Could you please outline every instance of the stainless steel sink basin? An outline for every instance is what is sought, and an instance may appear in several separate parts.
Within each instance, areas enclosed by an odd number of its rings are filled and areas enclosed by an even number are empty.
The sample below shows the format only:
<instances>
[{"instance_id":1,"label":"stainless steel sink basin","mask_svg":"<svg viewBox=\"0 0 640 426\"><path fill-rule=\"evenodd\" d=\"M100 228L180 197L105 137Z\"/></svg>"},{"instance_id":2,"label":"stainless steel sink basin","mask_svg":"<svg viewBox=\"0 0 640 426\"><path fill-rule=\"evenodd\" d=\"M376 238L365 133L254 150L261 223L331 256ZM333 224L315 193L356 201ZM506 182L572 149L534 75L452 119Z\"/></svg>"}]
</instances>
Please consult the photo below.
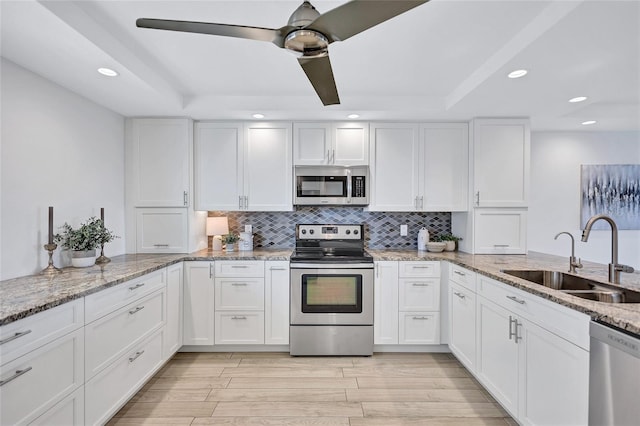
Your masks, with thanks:
<instances>
[{"instance_id":1,"label":"stainless steel sink basin","mask_svg":"<svg viewBox=\"0 0 640 426\"><path fill-rule=\"evenodd\" d=\"M640 303L640 292L620 287L616 285L607 284L562 272L545 270L502 270L503 273L519 278L582 298L596 301L612 303Z\"/></svg>"}]
</instances>

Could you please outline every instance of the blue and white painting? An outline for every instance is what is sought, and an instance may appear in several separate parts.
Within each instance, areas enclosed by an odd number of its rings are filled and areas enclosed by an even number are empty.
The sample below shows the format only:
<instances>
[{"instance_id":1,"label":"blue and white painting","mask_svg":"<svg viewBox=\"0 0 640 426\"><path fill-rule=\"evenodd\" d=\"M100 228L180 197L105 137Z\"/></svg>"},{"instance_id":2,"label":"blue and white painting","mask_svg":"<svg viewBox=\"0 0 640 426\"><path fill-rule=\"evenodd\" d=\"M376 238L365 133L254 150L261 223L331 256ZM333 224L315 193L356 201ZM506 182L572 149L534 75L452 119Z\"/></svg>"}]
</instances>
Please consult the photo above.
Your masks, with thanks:
<instances>
[{"instance_id":1,"label":"blue and white painting","mask_svg":"<svg viewBox=\"0 0 640 426\"><path fill-rule=\"evenodd\" d=\"M581 228L584 228L589 218L597 214L604 214L610 216L616 223L619 229L640 229L640 165L581 165ZM594 224L594 229L610 229L609 225L603 221L599 221Z\"/></svg>"}]
</instances>

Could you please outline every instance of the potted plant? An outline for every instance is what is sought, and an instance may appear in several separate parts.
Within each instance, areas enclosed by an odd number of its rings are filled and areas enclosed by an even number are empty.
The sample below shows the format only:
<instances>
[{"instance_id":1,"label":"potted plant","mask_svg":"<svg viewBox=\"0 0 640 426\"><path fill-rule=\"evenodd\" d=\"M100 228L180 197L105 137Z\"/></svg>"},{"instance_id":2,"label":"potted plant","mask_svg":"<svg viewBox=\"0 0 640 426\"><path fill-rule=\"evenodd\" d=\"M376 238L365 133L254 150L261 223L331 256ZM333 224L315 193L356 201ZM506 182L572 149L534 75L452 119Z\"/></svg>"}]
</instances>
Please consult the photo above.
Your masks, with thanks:
<instances>
[{"instance_id":1,"label":"potted plant","mask_svg":"<svg viewBox=\"0 0 640 426\"><path fill-rule=\"evenodd\" d=\"M54 237L55 242L60 243L63 248L71 251L71 262L73 267L87 267L95 264L96 248L111 241L118 237L105 227L103 221L95 217L91 217L86 222L82 223L79 228L75 229L65 222L61 228L62 232Z\"/></svg>"},{"instance_id":2,"label":"potted plant","mask_svg":"<svg viewBox=\"0 0 640 426\"><path fill-rule=\"evenodd\" d=\"M445 251L455 251L457 248L457 242L463 239L461 238L449 233L447 233L439 236L439 240L445 242L446 246L445 247Z\"/></svg>"},{"instance_id":3,"label":"potted plant","mask_svg":"<svg viewBox=\"0 0 640 426\"><path fill-rule=\"evenodd\" d=\"M234 251L235 247L235 244L240 238L238 234L230 233L225 235L221 238L226 245L226 252L230 252Z\"/></svg>"}]
</instances>

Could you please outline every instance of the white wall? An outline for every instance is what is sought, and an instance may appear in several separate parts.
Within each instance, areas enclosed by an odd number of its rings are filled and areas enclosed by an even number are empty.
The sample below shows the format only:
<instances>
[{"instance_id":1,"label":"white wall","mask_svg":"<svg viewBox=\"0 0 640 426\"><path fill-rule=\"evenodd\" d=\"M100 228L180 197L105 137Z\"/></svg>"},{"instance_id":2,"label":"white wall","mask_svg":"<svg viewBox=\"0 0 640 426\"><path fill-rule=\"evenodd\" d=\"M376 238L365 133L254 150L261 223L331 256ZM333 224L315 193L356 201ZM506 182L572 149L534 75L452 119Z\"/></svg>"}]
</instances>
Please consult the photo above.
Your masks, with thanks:
<instances>
[{"instance_id":1,"label":"white wall","mask_svg":"<svg viewBox=\"0 0 640 426\"><path fill-rule=\"evenodd\" d=\"M48 206L54 206L54 231L66 221L74 227L91 216L99 216L101 206L105 208L105 220L107 227L121 237L105 247L105 255L110 256L124 253L124 121L123 117L28 71L2 58L1 67L1 109L2 127L1 131L0 202L0 280L36 273L47 265L47 255L43 248L48 236ZM54 257L55 266L61 266L59 247Z\"/></svg>"},{"instance_id":2,"label":"white wall","mask_svg":"<svg viewBox=\"0 0 640 426\"><path fill-rule=\"evenodd\" d=\"M528 225L528 250L549 253L568 257L570 253L570 239L565 234L554 241L554 236L561 231L569 231L576 240L576 256L586 260L607 264L611 258L611 232L607 226L607 230L594 230L586 243L581 242L580 215L580 164L640 164L640 132L533 132L531 139L531 195ZM640 270L640 230L620 230L619 235L619 261Z\"/></svg>"}]
</instances>

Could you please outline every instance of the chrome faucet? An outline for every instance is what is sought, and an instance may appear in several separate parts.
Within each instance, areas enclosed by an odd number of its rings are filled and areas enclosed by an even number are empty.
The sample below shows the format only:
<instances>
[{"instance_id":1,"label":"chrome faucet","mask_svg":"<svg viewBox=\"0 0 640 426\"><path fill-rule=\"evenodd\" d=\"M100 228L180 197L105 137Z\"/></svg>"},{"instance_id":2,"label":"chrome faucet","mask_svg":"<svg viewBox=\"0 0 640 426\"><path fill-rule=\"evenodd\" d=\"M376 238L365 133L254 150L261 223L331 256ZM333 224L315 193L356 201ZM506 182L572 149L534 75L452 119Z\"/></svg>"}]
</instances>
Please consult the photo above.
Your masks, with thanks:
<instances>
[{"instance_id":1,"label":"chrome faucet","mask_svg":"<svg viewBox=\"0 0 640 426\"><path fill-rule=\"evenodd\" d=\"M571 239L571 255L569 261L570 266L568 272L573 273L577 273L576 268L582 268L583 266L581 263L580 258L576 260L575 253L575 241L573 235L568 232L564 231L557 234L554 238L556 240L560 235L564 234L568 235Z\"/></svg>"},{"instance_id":2,"label":"chrome faucet","mask_svg":"<svg viewBox=\"0 0 640 426\"><path fill-rule=\"evenodd\" d=\"M612 236L611 263L608 264L608 270L609 282L616 284L620 283L620 272L630 273L634 272L634 268L630 266L621 264L618 263L618 230L615 221L610 217L603 214L593 216L589 219L582 233L582 242L587 242L593 224L600 219L604 220L610 224L612 232Z\"/></svg>"}]
</instances>

